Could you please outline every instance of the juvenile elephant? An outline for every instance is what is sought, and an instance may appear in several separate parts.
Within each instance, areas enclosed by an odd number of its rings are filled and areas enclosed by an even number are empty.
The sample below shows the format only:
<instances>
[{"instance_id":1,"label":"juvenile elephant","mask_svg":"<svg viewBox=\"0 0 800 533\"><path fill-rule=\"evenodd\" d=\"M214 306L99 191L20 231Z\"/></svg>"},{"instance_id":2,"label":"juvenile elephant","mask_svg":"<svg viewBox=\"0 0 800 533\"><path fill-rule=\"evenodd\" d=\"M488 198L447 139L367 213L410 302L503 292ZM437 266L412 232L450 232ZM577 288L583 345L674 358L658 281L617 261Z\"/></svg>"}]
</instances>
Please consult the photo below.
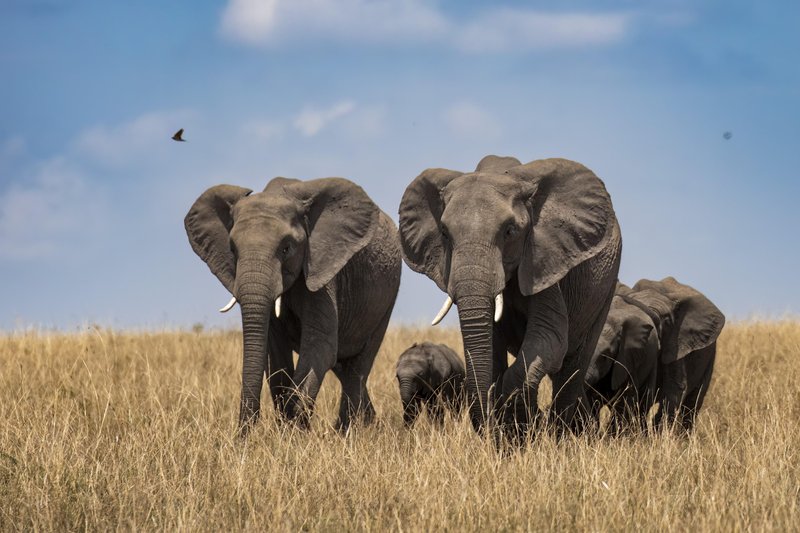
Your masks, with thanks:
<instances>
[{"instance_id":1,"label":"juvenile elephant","mask_svg":"<svg viewBox=\"0 0 800 533\"><path fill-rule=\"evenodd\" d=\"M465 353L470 416L476 430L482 430L497 399L508 429L525 430L537 410L538 387L543 376L550 375L556 392L551 413L560 424L571 425L578 404L584 399L583 380L614 293L621 253L621 236L611 201L602 181L583 165L563 159L546 159L524 164L512 157L487 156L469 174L445 169L426 169L407 187L399 209L401 241L406 262L414 270L429 276L448 297L434 323L439 322L455 301L457 305ZM507 363L507 350L517 357L510 368ZM499 392L490 402L490 388L494 385Z\"/></svg>"},{"instance_id":2,"label":"juvenile elephant","mask_svg":"<svg viewBox=\"0 0 800 533\"><path fill-rule=\"evenodd\" d=\"M465 376L464 364L455 352L446 345L425 342L419 344L415 343L399 356L396 371L403 411L404 421L408 427L413 424L423 407L427 409L429 417L440 425L444 418L444 408L447 407L459 411L463 400L463 387Z\"/></svg>"},{"instance_id":3,"label":"juvenile elephant","mask_svg":"<svg viewBox=\"0 0 800 533\"><path fill-rule=\"evenodd\" d=\"M587 391L594 416L599 419L599 412L603 405L610 404L614 411L613 425L620 430L627 422L638 418L644 428L646 424L646 414L653 404L657 381L657 367L660 345L655 325L648 314L638 306L629 302L625 297L634 291L618 282L615 295L586 376Z\"/></svg>"},{"instance_id":4,"label":"juvenile elephant","mask_svg":"<svg viewBox=\"0 0 800 533\"><path fill-rule=\"evenodd\" d=\"M391 219L377 207L360 187L342 177L304 181L275 177L261 193L251 194L252 190L227 184L211 187L198 198L185 217L185 226L192 248L234 297L221 311L228 311L237 301L241 307L243 334L243 365L239 425L244 434L259 415L261 390L265 371L276 411L305 427L325 373L332 369L343 385L337 426L346 430L354 414L362 413L368 422L375 414L365 385L389 320L399 287L401 263L397 230ZM291 352L299 352L296 370Z\"/></svg>"},{"instance_id":5,"label":"juvenile elephant","mask_svg":"<svg viewBox=\"0 0 800 533\"><path fill-rule=\"evenodd\" d=\"M655 427L679 421L687 432L693 428L697 412L701 408L711 380L716 353L716 342L725 324L725 316L708 298L690 286L679 283L671 276L658 281L642 279L634 285L632 293L622 296L629 302L647 313L655 326L660 342L655 397L660 406L653 421Z\"/></svg>"}]
</instances>

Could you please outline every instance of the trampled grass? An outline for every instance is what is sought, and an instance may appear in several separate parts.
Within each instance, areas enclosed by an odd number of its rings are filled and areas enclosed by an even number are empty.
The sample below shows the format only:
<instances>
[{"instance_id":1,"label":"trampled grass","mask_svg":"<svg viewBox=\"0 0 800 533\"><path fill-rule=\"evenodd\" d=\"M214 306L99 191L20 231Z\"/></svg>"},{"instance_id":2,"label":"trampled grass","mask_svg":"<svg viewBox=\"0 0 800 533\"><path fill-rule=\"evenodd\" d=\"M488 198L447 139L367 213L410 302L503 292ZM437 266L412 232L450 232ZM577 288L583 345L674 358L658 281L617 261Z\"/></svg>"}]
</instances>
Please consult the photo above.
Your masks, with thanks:
<instances>
[{"instance_id":1,"label":"trampled grass","mask_svg":"<svg viewBox=\"0 0 800 533\"><path fill-rule=\"evenodd\" d=\"M411 432L403 428L393 366L399 353L415 340L430 339L461 347L457 330L391 328L369 381L378 416L377 424L356 429L345 439L333 430L339 384L331 373L326 379L309 433L280 426L271 417L271 407L245 443L233 434L238 405L241 338L237 332L128 333L94 329L75 335L25 333L0 337L0 529L7 530L143 529L148 530L463 530L675 530L679 531L796 530L800 521L800 322L729 324L722 335L714 380L695 433L686 439L665 433L652 437L600 438L595 434L558 441L544 434L524 451L504 456L474 434L466 418L449 419L442 431L421 420Z\"/></svg>"}]
</instances>

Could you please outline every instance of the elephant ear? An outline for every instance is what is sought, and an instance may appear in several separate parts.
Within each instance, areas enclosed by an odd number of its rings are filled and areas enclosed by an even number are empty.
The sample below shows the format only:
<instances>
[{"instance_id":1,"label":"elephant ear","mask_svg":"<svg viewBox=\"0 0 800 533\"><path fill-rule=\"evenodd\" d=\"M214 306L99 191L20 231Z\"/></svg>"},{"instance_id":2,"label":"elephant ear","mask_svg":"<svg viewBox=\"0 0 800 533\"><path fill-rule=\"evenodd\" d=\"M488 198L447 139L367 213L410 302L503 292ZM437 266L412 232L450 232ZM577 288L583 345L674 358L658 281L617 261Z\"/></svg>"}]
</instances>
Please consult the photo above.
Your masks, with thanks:
<instances>
[{"instance_id":1,"label":"elephant ear","mask_svg":"<svg viewBox=\"0 0 800 533\"><path fill-rule=\"evenodd\" d=\"M343 178L327 178L305 181L277 178L276 184L268 184L267 189L278 194L282 191L298 200L305 210L306 224L308 235L308 248L304 270L307 288L313 292L328 284L353 256L367 245L372 238L378 223L380 211L361 187Z\"/></svg>"},{"instance_id":2,"label":"elephant ear","mask_svg":"<svg viewBox=\"0 0 800 533\"><path fill-rule=\"evenodd\" d=\"M517 177L527 183L532 193L530 204L532 228L518 271L520 289L524 295L531 295L537 293L561 280L571 269L597 254L608 243L615 220L611 201L602 181L587 168L575 162L563 159L544 159L508 169L505 173Z\"/></svg>"},{"instance_id":3,"label":"elephant ear","mask_svg":"<svg viewBox=\"0 0 800 533\"><path fill-rule=\"evenodd\" d=\"M681 359L689 354L712 344L717 340L725 323L725 316L712 302L696 289L678 282L672 276L659 281L641 280L635 285L634 290L660 292L672 302L671 323L662 325L661 352L661 362L667 364Z\"/></svg>"},{"instance_id":4,"label":"elephant ear","mask_svg":"<svg viewBox=\"0 0 800 533\"><path fill-rule=\"evenodd\" d=\"M514 167L519 166L522 164L517 158L506 156L487 155L479 162L476 168L475 172L488 172L492 171L500 173Z\"/></svg>"},{"instance_id":5,"label":"elephant ear","mask_svg":"<svg viewBox=\"0 0 800 533\"><path fill-rule=\"evenodd\" d=\"M233 224L231 209L240 199L250 194L252 190L246 188L230 185L218 185L208 189L196 200L185 217L184 224L192 249L208 266L211 271L220 281L227 290L232 293L235 276L235 258L231 250L229 234Z\"/></svg>"},{"instance_id":6,"label":"elephant ear","mask_svg":"<svg viewBox=\"0 0 800 533\"><path fill-rule=\"evenodd\" d=\"M623 323L619 351L612 369L611 380L611 385L614 390L620 389L628 380L637 388L641 387L646 379L654 369L658 359L659 347L657 332L649 316L639 309L631 307L632 314Z\"/></svg>"},{"instance_id":7,"label":"elephant ear","mask_svg":"<svg viewBox=\"0 0 800 533\"><path fill-rule=\"evenodd\" d=\"M616 285L615 294L617 295L626 296L630 295L633 291L633 289L622 283L618 281Z\"/></svg>"},{"instance_id":8,"label":"elephant ear","mask_svg":"<svg viewBox=\"0 0 800 533\"><path fill-rule=\"evenodd\" d=\"M426 275L435 282L442 291L447 292L444 270L444 250L439 225L444 206L441 196L442 189L454 179L462 175L460 172L437 168L425 170L408 186L402 198L399 209L399 225L402 248L406 262L412 270Z\"/></svg>"}]
</instances>

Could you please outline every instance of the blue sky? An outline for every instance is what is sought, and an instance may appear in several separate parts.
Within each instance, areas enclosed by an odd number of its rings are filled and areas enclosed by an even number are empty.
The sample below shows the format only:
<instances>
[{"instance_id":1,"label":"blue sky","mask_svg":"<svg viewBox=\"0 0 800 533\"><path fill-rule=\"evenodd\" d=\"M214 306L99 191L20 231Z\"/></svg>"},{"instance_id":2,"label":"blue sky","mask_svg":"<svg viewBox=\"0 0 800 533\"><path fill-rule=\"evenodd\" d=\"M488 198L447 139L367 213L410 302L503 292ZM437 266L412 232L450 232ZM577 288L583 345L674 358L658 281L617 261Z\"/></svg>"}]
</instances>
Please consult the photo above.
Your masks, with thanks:
<instances>
[{"instance_id":1,"label":"blue sky","mask_svg":"<svg viewBox=\"0 0 800 533\"><path fill-rule=\"evenodd\" d=\"M70 329L89 322L135 328L237 324L239 318L216 313L229 296L188 246L181 220L196 197L211 184L232 183L258 189L277 174L305 179L339 175L357 181L394 220L403 189L422 170L433 165L469 171L488 152L529 160L556 156L579 160L605 179L624 232L622 281L673 276L707 293L731 319L800 312L800 251L797 246L800 152L800 35L798 2L649 1L469 2L446 0L252 0L186 1L0 0L0 281L4 303L0 308L0 329L11 330L31 326ZM444 295L427 279L406 269L393 319L414 324L430 320ZM182 126L188 143L173 143L168 137Z\"/></svg>"}]
</instances>

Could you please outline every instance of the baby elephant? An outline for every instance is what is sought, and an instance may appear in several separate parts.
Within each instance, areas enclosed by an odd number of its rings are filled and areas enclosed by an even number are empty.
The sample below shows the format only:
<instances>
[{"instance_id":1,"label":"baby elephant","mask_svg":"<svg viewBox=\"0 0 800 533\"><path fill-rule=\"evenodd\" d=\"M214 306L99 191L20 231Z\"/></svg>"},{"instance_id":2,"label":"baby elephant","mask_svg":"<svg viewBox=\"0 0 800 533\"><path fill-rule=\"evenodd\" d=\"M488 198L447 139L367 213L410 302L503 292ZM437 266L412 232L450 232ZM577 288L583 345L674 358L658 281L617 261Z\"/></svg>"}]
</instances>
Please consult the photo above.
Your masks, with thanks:
<instances>
[{"instance_id":1,"label":"baby elephant","mask_svg":"<svg viewBox=\"0 0 800 533\"><path fill-rule=\"evenodd\" d=\"M458 411L463 405L463 387L465 376L465 366L456 353L446 345L425 342L415 343L402 354L398 360L396 374L398 380L405 424L409 426L413 424L424 405L427 409L430 419L438 424L443 424L445 406Z\"/></svg>"},{"instance_id":2,"label":"baby elephant","mask_svg":"<svg viewBox=\"0 0 800 533\"><path fill-rule=\"evenodd\" d=\"M668 277L660 281L640 280L632 289L619 284L586 378L587 388L595 397L595 406L605 402L616 403L617 415L624 411L638 416L641 427L646 427L646 415L655 402L660 405L653 422L656 427L679 420L685 430L691 430L710 384L716 352L716 342L725 323L725 316L710 300L693 288Z\"/></svg>"}]
</instances>

